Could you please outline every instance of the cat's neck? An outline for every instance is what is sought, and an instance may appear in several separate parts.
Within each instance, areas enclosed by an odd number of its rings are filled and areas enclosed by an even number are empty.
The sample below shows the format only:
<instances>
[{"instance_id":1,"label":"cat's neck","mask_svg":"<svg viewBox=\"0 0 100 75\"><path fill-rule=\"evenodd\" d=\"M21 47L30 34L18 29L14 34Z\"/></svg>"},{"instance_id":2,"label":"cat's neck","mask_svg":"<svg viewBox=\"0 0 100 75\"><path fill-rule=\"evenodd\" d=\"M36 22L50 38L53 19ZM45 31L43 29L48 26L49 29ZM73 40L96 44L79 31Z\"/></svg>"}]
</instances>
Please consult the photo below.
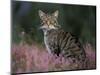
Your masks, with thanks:
<instances>
[{"instance_id":1,"label":"cat's neck","mask_svg":"<svg viewBox=\"0 0 100 75\"><path fill-rule=\"evenodd\" d=\"M57 28L59 29L53 29L47 30L43 30L44 36L50 35L48 34L54 31L58 31L63 29L61 28Z\"/></svg>"},{"instance_id":2,"label":"cat's neck","mask_svg":"<svg viewBox=\"0 0 100 75\"><path fill-rule=\"evenodd\" d=\"M44 36L50 35L49 34L50 32L58 30L59 29L53 29L49 30L43 30Z\"/></svg>"}]
</instances>

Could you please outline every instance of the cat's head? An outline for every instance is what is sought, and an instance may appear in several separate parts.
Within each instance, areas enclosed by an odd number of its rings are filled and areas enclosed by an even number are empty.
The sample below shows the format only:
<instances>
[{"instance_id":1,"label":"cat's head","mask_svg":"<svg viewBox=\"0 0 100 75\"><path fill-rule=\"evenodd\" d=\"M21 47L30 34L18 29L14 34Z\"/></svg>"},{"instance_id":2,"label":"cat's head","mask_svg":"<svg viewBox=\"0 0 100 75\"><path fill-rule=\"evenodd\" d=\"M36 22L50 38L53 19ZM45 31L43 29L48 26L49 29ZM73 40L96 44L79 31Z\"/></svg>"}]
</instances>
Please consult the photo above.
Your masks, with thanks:
<instances>
[{"instance_id":1,"label":"cat's head","mask_svg":"<svg viewBox=\"0 0 100 75\"><path fill-rule=\"evenodd\" d=\"M39 14L41 21L41 25L40 29L46 30L57 29L61 27L59 26L57 20L59 11L58 13L58 10L51 14L47 14L40 10L39 9Z\"/></svg>"}]
</instances>

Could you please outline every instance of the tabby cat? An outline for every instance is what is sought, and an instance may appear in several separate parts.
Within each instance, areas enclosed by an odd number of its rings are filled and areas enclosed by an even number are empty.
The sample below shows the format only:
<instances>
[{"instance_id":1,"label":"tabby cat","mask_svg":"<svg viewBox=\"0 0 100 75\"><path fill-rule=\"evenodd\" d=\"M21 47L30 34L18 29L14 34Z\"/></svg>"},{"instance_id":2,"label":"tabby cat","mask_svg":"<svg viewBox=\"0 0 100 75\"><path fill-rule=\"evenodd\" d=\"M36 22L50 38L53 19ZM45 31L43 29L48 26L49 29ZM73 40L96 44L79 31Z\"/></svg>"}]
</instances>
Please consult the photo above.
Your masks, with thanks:
<instances>
[{"instance_id":1,"label":"tabby cat","mask_svg":"<svg viewBox=\"0 0 100 75\"><path fill-rule=\"evenodd\" d=\"M81 44L78 39L69 32L65 32L58 23L57 20L59 11L58 13L58 10L51 14L45 14L43 11L39 10L39 14L41 21L41 25L40 29L42 29L44 34L44 42L47 49L49 53L56 54L58 56L61 54L63 57L68 58L72 58L75 63L75 60L82 61L84 61L86 57L85 52Z\"/></svg>"}]
</instances>

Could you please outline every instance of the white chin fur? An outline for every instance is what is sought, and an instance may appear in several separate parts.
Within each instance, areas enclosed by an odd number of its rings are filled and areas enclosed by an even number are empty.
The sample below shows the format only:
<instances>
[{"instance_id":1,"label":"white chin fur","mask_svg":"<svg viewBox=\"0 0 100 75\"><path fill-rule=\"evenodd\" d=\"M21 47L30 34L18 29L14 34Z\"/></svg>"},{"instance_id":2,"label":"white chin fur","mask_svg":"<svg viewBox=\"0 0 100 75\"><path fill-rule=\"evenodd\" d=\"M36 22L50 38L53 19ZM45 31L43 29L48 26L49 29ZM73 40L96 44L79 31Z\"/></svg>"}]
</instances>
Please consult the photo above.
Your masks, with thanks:
<instances>
[{"instance_id":1,"label":"white chin fur","mask_svg":"<svg viewBox=\"0 0 100 75\"><path fill-rule=\"evenodd\" d=\"M46 29L47 30L56 29L58 29L53 26L54 25L47 26L43 25L45 26L41 26L40 29Z\"/></svg>"}]
</instances>

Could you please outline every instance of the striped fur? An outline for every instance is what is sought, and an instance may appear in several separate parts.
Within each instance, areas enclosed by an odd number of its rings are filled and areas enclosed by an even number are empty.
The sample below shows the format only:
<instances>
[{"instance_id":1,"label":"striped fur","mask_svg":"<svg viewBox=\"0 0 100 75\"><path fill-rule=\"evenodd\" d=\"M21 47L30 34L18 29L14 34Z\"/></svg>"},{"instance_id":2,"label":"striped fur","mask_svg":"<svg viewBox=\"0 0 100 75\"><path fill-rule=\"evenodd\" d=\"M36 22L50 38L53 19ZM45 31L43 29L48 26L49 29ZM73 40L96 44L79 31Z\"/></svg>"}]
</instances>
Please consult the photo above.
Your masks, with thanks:
<instances>
[{"instance_id":1,"label":"striped fur","mask_svg":"<svg viewBox=\"0 0 100 75\"><path fill-rule=\"evenodd\" d=\"M65 32L60 26L60 24L59 26L57 21L58 15L58 11L57 11L50 15L48 14L46 14L40 10L39 11L39 15L41 20L41 24L42 24L40 28L43 30L44 34L44 41L46 46L49 53L56 54L58 57L59 55L60 54L66 58L72 58L74 62L76 60L80 61L84 61L86 57L85 52L81 44L77 38L70 33L69 32Z\"/></svg>"}]
</instances>

